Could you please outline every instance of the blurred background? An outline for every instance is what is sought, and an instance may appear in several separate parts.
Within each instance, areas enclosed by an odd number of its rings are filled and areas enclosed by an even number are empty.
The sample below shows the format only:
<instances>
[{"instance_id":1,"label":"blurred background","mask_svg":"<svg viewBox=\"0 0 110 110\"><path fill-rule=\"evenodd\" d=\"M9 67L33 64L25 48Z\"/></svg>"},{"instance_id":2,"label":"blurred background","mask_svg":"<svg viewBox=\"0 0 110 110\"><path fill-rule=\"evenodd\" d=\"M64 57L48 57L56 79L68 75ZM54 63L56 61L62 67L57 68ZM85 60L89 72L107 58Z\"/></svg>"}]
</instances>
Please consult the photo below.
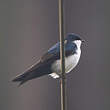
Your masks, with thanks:
<instances>
[{"instance_id":1,"label":"blurred background","mask_svg":"<svg viewBox=\"0 0 110 110\"><path fill-rule=\"evenodd\" d=\"M17 84L10 82L10 80L15 76L21 73L37 61L43 53L59 40L58 25L58 0L0 0L0 110L60 110L60 90L59 81L53 79L47 76L42 77L28 82L18 89ZM81 59L78 65L67 77L67 96L68 110L110 110L110 63L109 59L110 53L110 46L109 42L110 38L110 11L109 0L65 0L65 11L66 33L73 32L79 34L82 38L86 40L86 43L82 45L82 54Z\"/></svg>"}]
</instances>

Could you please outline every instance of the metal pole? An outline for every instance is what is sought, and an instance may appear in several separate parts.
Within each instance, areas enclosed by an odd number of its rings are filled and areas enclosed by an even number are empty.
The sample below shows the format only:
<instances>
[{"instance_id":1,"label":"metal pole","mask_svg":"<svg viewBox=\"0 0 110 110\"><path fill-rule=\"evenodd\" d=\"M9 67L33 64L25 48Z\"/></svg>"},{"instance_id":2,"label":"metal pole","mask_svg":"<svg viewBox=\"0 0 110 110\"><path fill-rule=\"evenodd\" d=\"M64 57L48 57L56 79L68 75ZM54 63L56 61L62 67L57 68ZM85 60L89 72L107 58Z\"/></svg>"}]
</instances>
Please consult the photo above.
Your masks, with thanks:
<instances>
[{"instance_id":1,"label":"metal pole","mask_svg":"<svg viewBox=\"0 0 110 110\"><path fill-rule=\"evenodd\" d=\"M65 58L64 43L64 14L63 10L64 12L63 5L63 0L59 0L59 27L60 41L60 52L61 66L61 74L62 72L61 76L61 80L60 78L61 82L60 80L61 86L61 110L66 110L66 93L65 80L66 76L65 78Z\"/></svg>"}]
</instances>

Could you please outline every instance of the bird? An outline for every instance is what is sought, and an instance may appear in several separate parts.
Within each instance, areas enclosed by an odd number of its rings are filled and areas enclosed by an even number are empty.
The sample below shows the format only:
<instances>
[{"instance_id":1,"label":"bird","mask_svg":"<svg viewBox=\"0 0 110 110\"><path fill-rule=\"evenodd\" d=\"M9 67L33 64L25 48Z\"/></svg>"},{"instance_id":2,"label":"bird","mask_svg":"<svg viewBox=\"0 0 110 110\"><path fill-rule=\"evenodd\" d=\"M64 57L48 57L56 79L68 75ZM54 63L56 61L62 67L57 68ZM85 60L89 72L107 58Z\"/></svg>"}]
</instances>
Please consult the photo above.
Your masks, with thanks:
<instances>
[{"instance_id":1,"label":"bird","mask_svg":"<svg viewBox=\"0 0 110 110\"><path fill-rule=\"evenodd\" d=\"M61 66L60 51L60 42L57 43L50 48L44 55L40 57L40 59L37 63L33 65L24 72L21 74L12 79L13 82L19 82L19 86L30 80L41 77L41 76L48 75L55 79L59 79L61 75L61 68L60 64ZM83 42L85 41L80 38L80 35L73 33L68 33L64 40L65 56L65 73L68 73L74 69L78 63L81 55L81 46L82 42Z\"/></svg>"}]
</instances>

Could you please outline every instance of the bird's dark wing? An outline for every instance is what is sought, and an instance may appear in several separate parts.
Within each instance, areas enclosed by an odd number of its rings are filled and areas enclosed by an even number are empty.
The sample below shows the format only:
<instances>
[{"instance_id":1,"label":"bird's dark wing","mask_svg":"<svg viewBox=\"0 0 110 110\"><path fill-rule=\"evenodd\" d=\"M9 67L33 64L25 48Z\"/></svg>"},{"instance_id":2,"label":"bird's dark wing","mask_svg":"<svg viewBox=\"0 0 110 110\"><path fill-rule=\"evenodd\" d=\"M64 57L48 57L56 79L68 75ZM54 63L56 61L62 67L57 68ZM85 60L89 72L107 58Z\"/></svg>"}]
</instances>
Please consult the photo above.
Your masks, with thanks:
<instances>
[{"instance_id":1,"label":"bird's dark wing","mask_svg":"<svg viewBox=\"0 0 110 110\"><path fill-rule=\"evenodd\" d=\"M60 57L60 48L59 50L60 46L60 43L59 42L57 43L53 46L42 56L40 61L43 62L47 62L59 59Z\"/></svg>"},{"instance_id":2,"label":"bird's dark wing","mask_svg":"<svg viewBox=\"0 0 110 110\"><path fill-rule=\"evenodd\" d=\"M49 49L47 53L46 53L42 56L40 61L42 62L46 62L51 61L51 63L55 61L56 60L60 59L60 43L55 44L52 48ZM68 57L70 55L75 53L76 51L76 45L72 43L66 43L65 46L65 56Z\"/></svg>"}]
</instances>

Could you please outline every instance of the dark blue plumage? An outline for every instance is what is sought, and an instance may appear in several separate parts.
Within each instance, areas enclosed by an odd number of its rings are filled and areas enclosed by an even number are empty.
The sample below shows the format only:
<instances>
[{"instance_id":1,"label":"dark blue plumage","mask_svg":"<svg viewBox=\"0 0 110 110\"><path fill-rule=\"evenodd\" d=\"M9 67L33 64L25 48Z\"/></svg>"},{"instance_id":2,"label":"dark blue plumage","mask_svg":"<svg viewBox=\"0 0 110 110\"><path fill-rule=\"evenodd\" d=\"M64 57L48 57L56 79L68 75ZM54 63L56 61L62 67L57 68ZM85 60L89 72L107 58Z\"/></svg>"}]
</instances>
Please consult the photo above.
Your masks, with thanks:
<instances>
[{"instance_id":1,"label":"dark blue plumage","mask_svg":"<svg viewBox=\"0 0 110 110\"><path fill-rule=\"evenodd\" d=\"M26 82L27 81L32 79L35 78L45 75L50 74L53 72L51 68L52 64L56 61L60 59L60 44L59 42L57 43L48 50L47 53L44 54L41 58L39 62L38 62L30 68L27 71L13 79L14 82L20 82L20 85ZM71 55L74 55L75 54L77 49L77 45L74 43L72 42L76 40L81 40L79 36L75 34L71 33L70 34L69 33L65 39L65 57L67 57Z\"/></svg>"}]
</instances>

